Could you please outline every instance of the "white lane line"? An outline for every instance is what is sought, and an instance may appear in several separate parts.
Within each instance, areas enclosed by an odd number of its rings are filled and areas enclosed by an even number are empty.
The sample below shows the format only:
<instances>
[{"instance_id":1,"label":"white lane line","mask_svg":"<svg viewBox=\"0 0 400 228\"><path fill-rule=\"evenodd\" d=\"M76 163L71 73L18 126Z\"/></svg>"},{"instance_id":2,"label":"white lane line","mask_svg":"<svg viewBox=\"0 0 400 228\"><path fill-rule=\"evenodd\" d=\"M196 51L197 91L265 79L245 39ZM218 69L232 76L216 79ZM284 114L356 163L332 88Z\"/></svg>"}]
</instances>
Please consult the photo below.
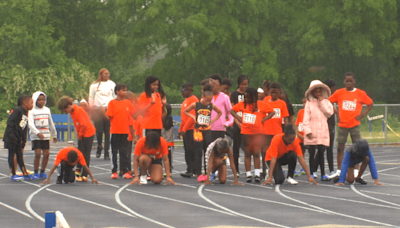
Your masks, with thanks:
<instances>
[{"instance_id":1,"label":"white lane line","mask_svg":"<svg viewBox=\"0 0 400 228\"><path fill-rule=\"evenodd\" d=\"M120 194L123 190L129 186L130 185L126 184L118 190L115 194L115 199L117 203L129 212L138 217L148 221L159 225L165 227L170 227L172 228L172 226L159 222L144 216L140 214L139 214L131 209L121 202L120 198Z\"/></svg>"},{"instance_id":2,"label":"white lane line","mask_svg":"<svg viewBox=\"0 0 400 228\"><path fill-rule=\"evenodd\" d=\"M299 203L311 207L333 214L341 216L358 220L372 223L386 226L395 227L397 227L396 226L389 224L379 222L362 218L349 215L336 212L325 209L299 200L287 196L280 191L280 185L276 185L276 191L283 197L288 199Z\"/></svg>"},{"instance_id":3,"label":"white lane line","mask_svg":"<svg viewBox=\"0 0 400 228\"><path fill-rule=\"evenodd\" d=\"M400 197L400 195L392 194L378 192L363 190L359 190L362 192L366 192L374 194L378 194L382 195L391 196Z\"/></svg>"},{"instance_id":4,"label":"white lane line","mask_svg":"<svg viewBox=\"0 0 400 228\"><path fill-rule=\"evenodd\" d=\"M215 193L232 196L249 199L258 201L262 201L271 203L283 205L285 206L294 207L298 208L312 211L317 212L326 213L326 212L318 210L305 207L292 204L289 204L281 202L269 200L247 196L245 196L234 194L223 192L207 189L205 191L213 192Z\"/></svg>"},{"instance_id":5,"label":"white lane line","mask_svg":"<svg viewBox=\"0 0 400 228\"><path fill-rule=\"evenodd\" d=\"M47 191L49 191L53 193L67 197L73 199L88 203L96 206L103 207L103 208L111 210L131 217L137 217L132 215L131 214L124 211L119 210L115 208L111 207L101 204L88 200L77 197L60 192L51 189L47 189Z\"/></svg>"},{"instance_id":6,"label":"white lane line","mask_svg":"<svg viewBox=\"0 0 400 228\"><path fill-rule=\"evenodd\" d=\"M380 175L389 176L393 177L400 178L400 176L399 175L389 174L383 173L378 174Z\"/></svg>"},{"instance_id":7,"label":"white lane line","mask_svg":"<svg viewBox=\"0 0 400 228\"><path fill-rule=\"evenodd\" d=\"M40 188L34 192L30 195L28 197L25 203L25 205L27 209L32 215L38 219L43 222L45 222L45 219L38 214L32 209L31 205L31 201L34 196L41 191L46 188L50 186L51 185L47 185L45 186L44 186Z\"/></svg>"},{"instance_id":8,"label":"white lane line","mask_svg":"<svg viewBox=\"0 0 400 228\"><path fill-rule=\"evenodd\" d=\"M175 199L161 196L150 194L133 190L129 189L126 190L135 193L152 197L168 200L175 202L176 202L193 206L209 210L216 212L222 213L227 215L234 216L236 216L231 213L230 213L223 211L201 205L188 202Z\"/></svg>"},{"instance_id":9,"label":"white lane line","mask_svg":"<svg viewBox=\"0 0 400 228\"><path fill-rule=\"evenodd\" d=\"M394 167L385 169L383 169L376 172L381 173L387 171L396 169L400 168L400 166L396 166L398 167ZM387 185L392 186L394 186L399 187L400 185L399 185L388 183L379 182L385 184L387 187ZM366 173L362 175L362 179L363 178L366 176L371 175L371 173Z\"/></svg>"},{"instance_id":10,"label":"white lane line","mask_svg":"<svg viewBox=\"0 0 400 228\"><path fill-rule=\"evenodd\" d=\"M400 159L394 159L396 160L391 159L391 160L376 161L375 162L376 164L390 162L396 161L400 161Z\"/></svg>"},{"instance_id":11,"label":"white lane line","mask_svg":"<svg viewBox=\"0 0 400 228\"><path fill-rule=\"evenodd\" d=\"M33 219L31 216L23 211L20 210L7 204L0 202L0 206L1 205L5 207L15 211L23 215L32 219Z\"/></svg>"},{"instance_id":12,"label":"white lane line","mask_svg":"<svg viewBox=\"0 0 400 228\"><path fill-rule=\"evenodd\" d=\"M202 191L204 187L204 185L201 185L198 189L198 195L206 201L213 205L231 213L242 217L256 221L267 224L279 227L284 227L286 228L288 226L285 226L271 222L270 222L256 218L243 214L237 212L229 209L218 204L205 197L202 193Z\"/></svg>"},{"instance_id":13,"label":"white lane line","mask_svg":"<svg viewBox=\"0 0 400 228\"><path fill-rule=\"evenodd\" d=\"M355 184L351 184L350 187L354 192L358 194L367 198L371 198L370 199L385 203L391 205L398 207L399 207L400 210L400 205L395 203L390 202L383 200L373 197L370 196L362 193L357 190L354 185Z\"/></svg>"},{"instance_id":14,"label":"white lane line","mask_svg":"<svg viewBox=\"0 0 400 228\"><path fill-rule=\"evenodd\" d=\"M318 187L319 186L321 186L335 188L344 190L348 190L350 189L334 185L330 185L319 183ZM310 182L296 179L296 181L301 182L308 183Z\"/></svg>"}]
</instances>

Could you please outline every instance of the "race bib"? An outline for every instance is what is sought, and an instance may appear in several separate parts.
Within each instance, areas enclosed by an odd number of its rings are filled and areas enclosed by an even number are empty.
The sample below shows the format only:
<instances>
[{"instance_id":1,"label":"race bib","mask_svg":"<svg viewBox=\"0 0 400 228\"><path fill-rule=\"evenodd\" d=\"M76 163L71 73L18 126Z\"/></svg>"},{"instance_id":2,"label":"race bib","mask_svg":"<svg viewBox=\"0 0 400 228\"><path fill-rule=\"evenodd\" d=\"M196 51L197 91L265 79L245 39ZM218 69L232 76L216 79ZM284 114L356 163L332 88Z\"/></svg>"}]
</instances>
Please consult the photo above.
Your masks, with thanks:
<instances>
[{"instance_id":1,"label":"race bib","mask_svg":"<svg viewBox=\"0 0 400 228\"><path fill-rule=\"evenodd\" d=\"M281 110L278 108L274 108L275 113L273 117L271 118L281 118Z\"/></svg>"},{"instance_id":2,"label":"race bib","mask_svg":"<svg viewBox=\"0 0 400 228\"><path fill-rule=\"evenodd\" d=\"M22 129L26 129L25 128L28 122L28 117L25 115L23 115L21 120L19 124L19 125Z\"/></svg>"},{"instance_id":3,"label":"race bib","mask_svg":"<svg viewBox=\"0 0 400 228\"><path fill-rule=\"evenodd\" d=\"M238 95L238 103L242 101L244 101L244 95Z\"/></svg>"},{"instance_id":4,"label":"race bib","mask_svg":"<svg viewBox=\"0 0 400 228\"><path fill-rule=\"evenodd\" d=\"M356 109L356 102L354 101L348 101L344 100L342 105L342 109L348 111L355 111Z\"/></svg>"},{"instance_id":5,"label":"race bib","mask_svg":"<svg viewBox=\"0 0 400 228\"><path fill-rule=\"evenodd\" d=\"M256 115L247 113L244 113L243 116L243 123L250 124L255 124L256 119Z\"/></svg>"},{"instance_id":6,"label":"race bib","mask_svg":"<svg viewBox=\"0 0 400 228\"><path fill-rule=\"evenodd\" d=\"M48 119L47 118L45 119L35 119L35 126L38 127L48 127L49 125Z\"/></svg>"},{"instance_id":7,"label":"race bib","mask_svg":"<svg viewBox=\"0 0 400 228\"><path fill-rule=\"evenodd\" d=\"M301 123L303 122L299 123L298 128L298 132L303 132L304 131L303 127L303 123Z\"/></svg>"},{"instance_id":8,"label":"race bib","mask_svg":"<svg viewBox=\"0 0 400 228\"><path fill-rule=\"evenodd\" d=\"M240 111L236 113L239 117L242 117L242 111Z\"/></svg>"},{"instance_id":9,"label":"race bib","mask_svg":"<svg viewBox=\"0 0 400 228\"><path fill-rule=\"evenodd\" d=\"M199 114L197 119L197 123L200 125L206 125L206 126L210 125L211 120L209 119L211 119L210 116L207 116Z\"/></svg>"}]
</instances>

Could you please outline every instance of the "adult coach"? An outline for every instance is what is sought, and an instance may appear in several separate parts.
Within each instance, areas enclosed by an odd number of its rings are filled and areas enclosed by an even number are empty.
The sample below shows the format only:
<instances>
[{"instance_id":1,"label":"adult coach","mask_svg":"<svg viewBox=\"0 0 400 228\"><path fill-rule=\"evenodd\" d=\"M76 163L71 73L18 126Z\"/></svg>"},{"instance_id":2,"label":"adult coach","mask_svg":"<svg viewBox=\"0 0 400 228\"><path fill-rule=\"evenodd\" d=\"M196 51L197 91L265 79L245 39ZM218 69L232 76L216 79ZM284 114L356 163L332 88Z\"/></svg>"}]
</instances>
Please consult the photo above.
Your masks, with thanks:
<instances>
[{"instance_id":1,"label":"adult coach","mask_svg":"<svg viewBox=\"0 0 400 228\"><path fill-rule=\"evenodd\" d=\"M106 118L105 113L107 109L108 103L116 97L114 90L116 84L110 80L110 74L108 70L103 68L99 71L99 75L96 81L91 84L89 92L89 105L92 111L92 117L96 130L96 136L98 145L96 155L97 158L100 158L102 150L103 132L105 136L104 151L104 159L109 161L110 135L110 121Z\"/></svg>"}]
</instances>

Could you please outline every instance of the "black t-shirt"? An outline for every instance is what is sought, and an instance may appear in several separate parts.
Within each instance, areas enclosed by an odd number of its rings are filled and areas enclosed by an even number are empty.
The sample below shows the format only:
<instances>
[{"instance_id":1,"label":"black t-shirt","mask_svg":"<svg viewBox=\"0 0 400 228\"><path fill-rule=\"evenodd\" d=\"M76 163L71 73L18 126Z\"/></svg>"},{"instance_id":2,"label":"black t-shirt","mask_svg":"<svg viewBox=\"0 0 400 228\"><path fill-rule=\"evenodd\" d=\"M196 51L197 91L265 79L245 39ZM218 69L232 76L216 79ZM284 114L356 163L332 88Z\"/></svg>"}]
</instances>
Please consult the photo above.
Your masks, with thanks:
<instances>
[{"instance_id":1,"label":"black t-shirt","mask_svg":"<svg viewBox=\"0 0 400 228\"><path fill-rule=\"evenodd\" d=\"M242 101L244 101L244 93L239 92L236 90L232 92L230 96L230 100L233 105L234 105Z\"/></svg>"},{"instance_id":2,"label":"black t-shirt","mask_svg":"<svg viewBox=\"0 0 400 228\"><path fill-rule=\"evenodd\" d=\"M195 109L196 113L196 121L197 119L195 126L196 129L202 128L206 128L210 126L211 118L211 113L213 106L212 102L210 105L206 106L204 106L201 102L197 102L196 105Z\"/></svg>"}]
</instances>

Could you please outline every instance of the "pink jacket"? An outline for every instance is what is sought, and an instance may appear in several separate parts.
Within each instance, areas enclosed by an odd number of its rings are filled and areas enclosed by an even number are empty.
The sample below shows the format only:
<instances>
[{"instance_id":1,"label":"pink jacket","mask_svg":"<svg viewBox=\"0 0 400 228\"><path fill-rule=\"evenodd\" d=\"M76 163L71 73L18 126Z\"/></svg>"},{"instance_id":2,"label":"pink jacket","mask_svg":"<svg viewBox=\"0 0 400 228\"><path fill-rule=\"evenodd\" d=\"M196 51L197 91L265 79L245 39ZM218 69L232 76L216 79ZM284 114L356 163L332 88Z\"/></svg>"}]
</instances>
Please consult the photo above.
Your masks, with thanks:
<instances>
[{"instance_id":1,"label":"pink jacket","mask_svg":"<svg viewBox=\"0 0 400 228\"><path fill-rule=\"evenodd\" d=\"M330 142L330 137L327 119L333 115L334 112L332 103L327 99L330 95L330 91L328 87L318 80L316 80L311 82L310 88L307 90L306 95L307 101L305 106L303 122L304 135L304 145L320 145L329 146ZM319 101L310 94L312 90L319 87L323 90L323 95L324 99L321 101ZM313 135L311 139L306 135L310 133Z\"/></svg>"}]
</instances>

